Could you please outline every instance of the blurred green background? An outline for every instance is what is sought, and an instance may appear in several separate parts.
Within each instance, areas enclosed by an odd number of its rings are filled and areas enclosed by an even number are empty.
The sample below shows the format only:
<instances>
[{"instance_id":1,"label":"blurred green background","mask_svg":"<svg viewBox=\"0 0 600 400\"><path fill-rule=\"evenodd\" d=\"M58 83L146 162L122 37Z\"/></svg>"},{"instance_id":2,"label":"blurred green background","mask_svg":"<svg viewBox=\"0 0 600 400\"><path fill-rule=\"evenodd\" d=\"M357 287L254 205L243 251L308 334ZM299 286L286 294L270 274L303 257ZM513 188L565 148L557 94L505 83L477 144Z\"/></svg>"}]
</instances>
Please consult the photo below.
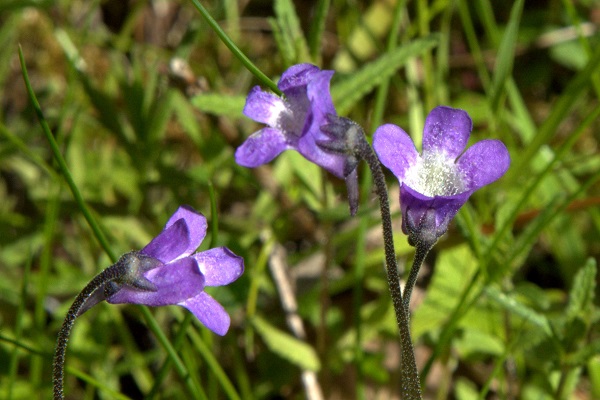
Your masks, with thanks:
<instances>
[{"instance_id":1,"label":"blurred green background","mask_svg":"<svg viewBox=\"0 0 600 400\"><path fill-rule=\"evenodd\" d=\"M67 354L66 395L74 399L152 398L173 399L195 398L300 399L322 390L326 399L399 398L399 343L384 270L378 206L366 167L360 165L361 205L357 218L349 217L344 183L289 151L268 165L252 170L234 164L234 149L260 126L241 114L247 92L260 82L221 41L192 2L157 0L2 0L0 12L0 399L45 399L51 396L51 359L57 331L73 298L93 276L112 263L89 227L58 168L25 89L18 57L19 44L42 110L77 185L116 254L143 247L156 234L179 204L189 204L206 215L215 226L200 249L223 244L245 259L246 272L235 284L209 292L231 313L232 326L225 338L216 337L178 307L151 309L151 321L135 306L98 305L77 321ZM307 61L335 71L331 91L338 112L360 123L369 136L381 123L396 123L410 133L419 147L424 119L431 108L441 104L465 109L475 121L470 143L487 138L501 139L511 152L512 166L504 178L474 194L426 261L414 296L412 330L426 399L600 399L600 336L596 261L600 253L600 121L600 3L596 1L387 0L243 1L201 1L223 30L261 71L274 80L290 65ZM272 276L283 269L292 285L306 336L289 328L282 300L288 292ZM409 265L413 252L400 229L397 180L388 174L400 266ZM168 342L157 340L155 322ZM305 384L315 373L319 384ZM211 212L211 187L217 214Z\"/></svg>"}]
</instances>

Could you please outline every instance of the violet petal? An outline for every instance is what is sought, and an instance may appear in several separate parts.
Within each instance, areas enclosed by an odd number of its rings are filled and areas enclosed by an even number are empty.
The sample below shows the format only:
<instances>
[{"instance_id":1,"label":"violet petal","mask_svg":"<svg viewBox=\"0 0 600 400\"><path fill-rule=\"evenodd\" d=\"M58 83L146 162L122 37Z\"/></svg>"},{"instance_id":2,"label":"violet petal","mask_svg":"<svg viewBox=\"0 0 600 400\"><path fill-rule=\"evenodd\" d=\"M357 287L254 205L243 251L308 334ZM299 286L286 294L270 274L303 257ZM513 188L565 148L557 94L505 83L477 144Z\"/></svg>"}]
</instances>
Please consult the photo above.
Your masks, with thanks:
<instances>
[{"instance_id":1,"label":"violet petal","mask_svg":"<svg viewBox=\"0 0 600 400\"><path fill-rule=\"evenodd\" d=\"M335 115L336 112L331 99L330 90L330 81L335 71L325 71L321 71L313 75L313 79L308 83L307 90L307 95L310 105L310 110L308 112L303 134L298 143L298 150L304 157L327 170L339 178L344 179L344 174L345 156L325 151L321 147L317 145L318 142L325 141L330 139L326 133L321 131L321 126L328 124L327 115Z\"/></svg>"},{"instance_id":2,"label":"violet petal","mask_svg":"<svg viewBox=\"0 0 600 400\"><path fill-rule=\"evenodd\" d=\"M122 303L141 304L149 306L160 306L176 304L201 294L204 288L204 278L199 269L196 260L190 257L186 257L169 264L164 265L153 269L145 273L144 277L154 284L158 289L155 291L141 291L133 288L125 284L114 294L107 299L108 303L118 304Z\"/></svg>"},{"instance_id":3,"label":"violet petal","mask_svg":"<svg viewBox=\"0 0 600 400\"><path fill-rule=\"evenodd\" d=\"M226 285L234 281L240 277L244 270L244 265L243 258L236 255L225 247L220 247L197 253L193 256L196 260L201 271L205 278L205 286L219 286Z\"/></svg>"},{"instance_id":4,"label":"violet petal","mask_svg":"<svg viewBox=\"0 0 600 400\"><path fill-rule=\"evenodd\" d=\"M408 230L406 229L407 213L411 214L410 218L417 224L420 222L423 216L428 209L434 209L436 213L436 226L438 230L446 230L449 222L456 214L462 205L464 205L472 193L472 191L468 191L454 196L440 196L430 197L422 194L414 190L405 184L402 184L400 188L400 197L401 209L403 217L402 224L403 233L408 234Z\"/></svg>"},{"instance_id":5,"label":"violet petal","mask_svg":"<svg viewBox=\"0 0 600 400\"><path fill-rule=\"evenodd\" d=\"M381 126L375 131L373 139L373 147L378 156L381 163L393 172L393 173L399 180L401 184L404 181L406 174L410 167L417 162L419 155L410 136L404 130L397 126L392 124L386 124Z\"/></svg>"},{"instance_id":6,"label":"violet petal","mask_svg":"<svg viewBox=\"0 0 600 400\"><path fill-rule=\"evenodd\" d=\"M180 257L190 246L190 232L185 220L183 219L179 219L159 233L148 245L147 245L139 252L153 257L166 264Z\"/></svg>"},{"instance_id":7,"label":"violet petal","mask_svg":"<svg viewBox=\"0 0 600 400\"><path fill-rule=\"evenodd\" d=\"M190 206L186 205L181 205L175 212L166 223L165 228L168 228L178 220L183 219L187 226L189 233L189 243L187 249L180 256L180 258L192 254L201 244L207 232L207 221L203 214L199 213Z\"/></svg>"},{"instance_id":8,"label":"violet petal","mask_svg":"<svg viewBox=\"0 0 600 400\"><path fill-rule=\"evenodd\" d=\"M249 137L235 152L235 159L238 164L245 167L256 167L262 165L271 161L278 155L289 147L284 136L279 130L271 128L264 128Z\"/></svg>"},{"instance_id":9,"label":"violet petal","mask_svg":"<svg viewBox=\"0 0 600 400\"><path fill-rule=\"evenodd\" d=\"M274 94L267 92L261 90L259 86L255 86L248 95L243 111L244 115L258 122L266 124L272 127L276 127L281 113L286 107L284 100Z\"/></svg>"},{"instance_id":10,"label":"violet petal","mask_svg":"<svg viewBox=\"0 0 600 400\"><path fill-rule=\"evenodd\" d=\"M423 136L423 140L422 153L424 158L426 153L432 152L439 154L444 154L449 158L454 160L462 153L466 146L472 127L472 122L468 114L464 110L456 109L444 106L438 106L432 110L426 118Z\"/></svg>"},{"instance_id":11,"label":"violet petal","mask_svg":"<svg viewBox=\"0 0 600 400\"><path fill-rule=\"evenodd\" d=\"M295 65L287 69L282 75L277 85L280 90L284 92L307 85L312 78L314 74L320 71L318 67L311 64L306 63Z\"/></svg>"},{"instance_id":12,"label":"violet petal","mask_svg":"<svg viewBox=\"0 0 600 400\"><path fill-rule=\"evenodd\" d=\"M221 336L226 334L230 325L230 317L223 307L209 295L203 292L196 296L178 304L186 308L196 316L208 329Z\"/></svg>"},{"instance_id":13,"label":"violet petal","mask_svg":"<svg viewBox=\"0 0 600 400\"><path fill-rule=\"evenodd\" d=\"M467 188L473 191L493 182L501 177L508 170L510 163L510 156L506 147L500 140L483 140L468 148L464 154L458 159L457 164L458 168L463 174Z\"/></svg>"}]
</instances>

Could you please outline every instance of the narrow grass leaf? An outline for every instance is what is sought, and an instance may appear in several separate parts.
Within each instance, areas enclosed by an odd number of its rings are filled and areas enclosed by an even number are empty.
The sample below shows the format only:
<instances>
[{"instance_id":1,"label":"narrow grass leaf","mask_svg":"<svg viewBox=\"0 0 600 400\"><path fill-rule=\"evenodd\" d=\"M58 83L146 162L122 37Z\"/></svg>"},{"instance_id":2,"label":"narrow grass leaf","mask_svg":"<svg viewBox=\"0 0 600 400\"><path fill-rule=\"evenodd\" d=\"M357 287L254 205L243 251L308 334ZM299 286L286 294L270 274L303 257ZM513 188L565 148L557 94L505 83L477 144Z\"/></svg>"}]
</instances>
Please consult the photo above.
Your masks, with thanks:
<instances>
[{"instance_id":1,"label":"narrow grass leaf","mask_svg":"<svg viewBox=\"0 0 600 400\"><path fill-rule=\"evenodd\" d=\"M290 65L310 60L308 46L300 25L299 19L295 9L294 3L290 0L275 0L274 9L276 17L276 24L272 24L279 32L279 40L280 50L286 59L286 63L289 67Z\"/></svg>"},{"instance_id":2,"label":"narrow grass leaf","mask_svg":"<svg viewBox=\"0 0 600 400\"><path fill-rule=\"evenodd\" d=\"M596 260L590 257L585 264L577 273L574 279L567 309L567 318L570 319L580 316L584 317L590 315L591 307L593 307L593 303L596 286L596 275L597 271Z\"/></svg>"},{"instance_id":3,"label":"narrow grass leaf","mask_svg":"<svg viewBox=\"0 0 600 400\"><path fill-rule=\"evenodd\" d=\"M430 49L438 45L440 39L439 35L433 34L426 37L415 40L408 44L402 45L391 52L385 54L380 57L349 76L345 80L334 85L331 91L332 97L337 109L340 114L345 114L353 107L367 94L377 86L385 82L400 68L412 59L424 53Z\"/></svg>"},{"instance_id":4,"label":"narrow grass leaf","mask_svg":"<svg viewBox=\"0 0 600 400\"><path fill-rule=\"evenodd\" d=\"M524 0L519 0L513 5L508 23L499 48L496 60L494 71L495 71L492 84L491 95L492 110L497 111L500 106L500 102L505 84L512 71L520 21L524 3Z\"/></svg>"},{"instance_id":5,"label":"narrow grass leaf","mask_svg":"<svg viewBox=\"0 0 600 400\"><path fill-rule=\"evenodd\" d=\"M203 359L206 363L206 366L212 373L221 386L223 390L226 394L228 399L235 400L240 400L240 397L235 388L235 387L217 360L217 359L207 344L198 333L196 330L190 330L188 333L193 343L195 348L200 354Z\"/></svg>"},{"instance_id":6,"label":"narrow grass leaf","mask_svg":"<svg viewBox=\"0 0 600 400\"><path fill-rule=\"evenodd\" d=\"M246 101L246 96L238 95L226 95L215 93L206 93L195 96L191 100L192 104L201 111L211 115L224 116L232 118L239 118L243 116L242 112Z\"/></svg>"},{"instance_id":7,"label":"narrow grass leaf","mask_svg":"<svg viewBox=\"0 0 600 400\"><path fill-rule=\"evenodd\" d=\"M169 91L162 97L157 97L151 106L149 114L145 123L147 127L147 136L149 144L157 142L163 137L173 113L174 103L174 91Z\"/></svg>"},{"instance_id":8,"label":"narrow grass leaf","mask_svg":"<svg viewBox=\"0 0 600 400\"><path fill-rule=\"evenodd\" d=\"M183 95L178 92L173 92L173 110L179 123L194 143L199 147L201 146L202 142L201 131L196 116L194 115L195 111L194 107L190 103Z\"/></svg>"},{"instance_id":9,"label":"narrow grass leaf","mask_svg":"<svg viewBox=\"0 0 600 400\"><path fill-rule=\"evenodd\" d=\"M317 355L314 349L307 344L280 330L259 316L255 316L252 320L252 324L270 350L299 367L305 370L316 371L320 370L320 363Z\"/></svg>"},{"instance_id":10,"label":"narrow grass leaf","mask_svg":"<svg viewBox=\"0 0 600 400\"><path fill-rule=\"evenodd\" d=\"M315 9L314 15L311 22L308 34L308 44L311 58L313 62L318 64L321 44L324 30L325 30L325 24L330 4L330 0L318 0Z\"/></svg>"},{"instance_id":11,"label":"narrow grass leaf","mask_svg":"<svg viewBox=\"0 0 600 400\"><path fill-rule=\"evenodd\" d=\"M118 400L131 400L129 397L118 392L107 386L102 382L89 375L78 369L70 367L67 367L66 369L68 373L80 379L88 384L93 386L99 389L103 392L107 394L112 398Z\"/></svg>"},{"instance_id":12,"label":"narrow grass leaf","mask_svg":"<svg viewBox=\"0 0 600 400\"><path fill-rule=\"evenodd\" d=\"M550 337L552 336L552 332L550 324L547 318L543 315L538 313L534 310L523 304L518 302L518 301L494 287L491 286L484 289L485 294L492 300L505 309L510 312L521 317L526 320L541 328L544 333Z\"/></svg>"}]
</instances>

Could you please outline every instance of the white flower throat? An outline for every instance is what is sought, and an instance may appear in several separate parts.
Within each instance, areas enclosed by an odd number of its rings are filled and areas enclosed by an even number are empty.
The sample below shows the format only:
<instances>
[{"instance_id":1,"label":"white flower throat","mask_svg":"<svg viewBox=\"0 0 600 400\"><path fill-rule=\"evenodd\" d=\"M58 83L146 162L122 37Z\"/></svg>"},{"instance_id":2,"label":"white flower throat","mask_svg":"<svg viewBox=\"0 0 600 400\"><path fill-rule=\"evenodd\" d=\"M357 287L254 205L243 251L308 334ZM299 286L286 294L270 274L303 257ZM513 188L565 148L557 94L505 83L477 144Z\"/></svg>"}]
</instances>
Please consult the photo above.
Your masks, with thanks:
<instances>
[{"instance_id":1,"label":"white flower throat","mask_svg":"<svg viewBox=\"0 0 600 400\"><path fill-rule=\"evenodd\" d=\"M437 196L450 196L458 194L464 191L465 185L463 175L453 160L448 158L443 154L428 153L422 157L418 157L417 162L408 170L404 180L407 185L414 190L422 194L430 197Z\"/></svg>"},{"instance_id":2,"label":"white flower throat","mask_svg":"<svg viewBox=\"0 0 600 400\"><path fill-rule=\"evenodd\" d=\"M293 102L288 100L284 100L284 107L279 107L275 110L276 116L276 122L274 126L287 134L298 136L302 135L307 112L309 105L305 99L301 98Z\"/></svg>"}]
</instances>

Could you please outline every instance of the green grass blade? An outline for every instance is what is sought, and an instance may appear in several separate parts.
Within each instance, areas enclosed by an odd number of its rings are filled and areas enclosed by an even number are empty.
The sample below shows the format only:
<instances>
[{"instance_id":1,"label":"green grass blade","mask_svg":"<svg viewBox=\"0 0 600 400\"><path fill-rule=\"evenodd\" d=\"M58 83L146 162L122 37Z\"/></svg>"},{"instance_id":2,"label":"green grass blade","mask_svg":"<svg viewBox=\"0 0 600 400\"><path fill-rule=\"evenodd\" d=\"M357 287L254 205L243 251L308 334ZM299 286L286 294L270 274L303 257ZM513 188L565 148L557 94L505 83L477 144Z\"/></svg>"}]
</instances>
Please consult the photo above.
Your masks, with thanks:
<instances>
[{"instance_id":1,"label":"green grass blade","mask_svg":"<svg viewBox=\"0 0 600 400\"><path fill-rule=\"evenodd\" d=\"M272 25L277 33L279 49L288 67L294 64L309 61L309 55L308 46L300 25L299 19L296 12L294 4L291 0L276 0L274 4L274 9L276 17L276 22Z\"/></svg>"},{"instance_id":2,"label":"green grass blade","mask_svg":"<svg viewBox=\"0 0 600 400\"><path fill-rule=\"evenodd\" d=\"M417 39L405 45L400 46L392 52L383 55L376 60L368 64L342 81L332 86L331 92L334 103L339 114L345 114L361 100L368 93L387 79L389 79L397 70L411 60L429 50L438 44L440 39L438 35L433 34L428 37Z\"/></svg>"},{"instance_id":3,"label":"green grass blade","mask_svg":"<svg viewBox=\"0 0 600 400\"><path fill-rule=\"evenodd\" d=\"M23 332L24 322L24 317L25 305L27 304L28 288L31 271L32 257L29 257L28 262L26 263L22 281L20 293L21 301L20 301L15 314L15 322L14 333L15 337L21 337ZM10 355L10 359L8 364L7 393L7 399L13 399L13 384L16 380L19 357L19 352L17 347L14 347Z\"/></svg>"},{"instance_id":4,"label":"green grass blade","mask_svg":"<svg viewBox=\"0 0 600 400\"><path fill-rule=\"evenodd\" d=\"M485 288L484 293L492 300L510 312L521 317L527 321L532 323L538 327L549 337L553 335L550 323L546 317L527 306L515 300L495 287L490 286L490 287Z\"/></svg>"},{"instance_id":5,"label":"green grass blade","mask_svg":"<svg viewBox=\"0 0 600 400\"><path fill-rule=\"evenodd\" d=\"M577 316L581 316L588 319L592 313L594 296L595 296L597 267L595 258L589 258L583 267L579 270L574 279L566 312L567 319L571 319Z\"/></svg>"},{"instance_id":6,"label":"green grass blade","mask_svg":"<svg viewBox=\"0 0 600 400\"><path fill-rule=\"evenodd\" d=\"M386 106L391 76L381 83L377 91L375 103L373 109L373 114L370 132L374 132L377 127L381 125L381 124ZM400 24L404 15L404 11L406 6L407 0L399 0L394 9L394 14L386 48L387 53L391 53L397 46L399 30L400 30Z\"/></svg>"},{"instance_id":7,"label":"green grass blade","mask_svg":"<svg viewBox=\"0 0 600 400\"><path fill-rule=\"evenodd\" d=\"M269 87L274 92L280 95L282 94L275 83L270 79L252 63L248 57L241 51L222 29L206 9L200 2L199 0L191 0L192 3L223 42L240 61L263 85Z\"/></svg>"},{"instance_id":8,"label":"green grass blade","mask_svg":"<svg viewBox=\"0 0 600 400\"><path fill-rule=\"evenodd\" d=\"M66 369L68 373L97 388L101 391L107 394L112 398L118 400L130 400L132 399L110 388L100 381L76 368L68 367Z\"/></svg>"},{"instance_id":9,"label":"green grass blade","mask_svg":"<svg viewBox=\"0 0 600 400\"><path fill-rule=\"evenodd\" d=\"M210 227L211 237L210 241L209 248L213 248L217 246L218 240L218 220L217 203L216 194L214 189L214 185L209 180L208 186L210 202L211 218Z\"/></svg>"},{"instance_id":10,"label":"green grass blade","mask_svg":"<svg viewBox=\"0 0 600 400\"><path fill-rule=\"evenodd\" d=\"M216 379L220 384L228 399L235 400L239 400L241 399L234 386L210 349L202 339L196 330L190 330L188 333L196 350L199 352L202 358L206 363L206 365L214 375Z\"/></svg>"},{"instance_id":11,"label":"green grass blade","mask_svg":"<svg viewBox=\"0 0 600 400\"><path fill-rule=\"evenodd\" d=\"M114 262L118 259L110 247L103 232L100 227L96 222L88 208L78 188L73 179L71 174L61 153L57 143L44 116L36 96L30 83L22 50L23 49L19 48L19 57L23 76L29 97L31 101L44 133L49 143L55 159L63 176L67 183L75 199L77 204L101 246Z\"/></svg>"},{"instance_id":12,"label":"green grass blade","mask_svg":"<svg viewBox=\"0 0 600 400\"><path fill-rule=\"evenodd\" d=\"M510 15L508 23L499 48L496 60L491 90L491 99L492 109L496 113L501 104L500 100L504 92L504 86L512 71L518 36L519 26L524 3L524 0L518 0L513 6Z\"/></svg>"},{"instance_id":13,"label":"green grass blade","mask_svg":"<svg viewBox=\"0 0 600 400\"><path fill-rule=\"evenodd\" d=\"M308 35L308 45L312 61L317 64L320 64L320 52L327 15L330 5L331 0L318 0L315 9L314 17L312 18Z\"/></svg>"}]
</instances>

